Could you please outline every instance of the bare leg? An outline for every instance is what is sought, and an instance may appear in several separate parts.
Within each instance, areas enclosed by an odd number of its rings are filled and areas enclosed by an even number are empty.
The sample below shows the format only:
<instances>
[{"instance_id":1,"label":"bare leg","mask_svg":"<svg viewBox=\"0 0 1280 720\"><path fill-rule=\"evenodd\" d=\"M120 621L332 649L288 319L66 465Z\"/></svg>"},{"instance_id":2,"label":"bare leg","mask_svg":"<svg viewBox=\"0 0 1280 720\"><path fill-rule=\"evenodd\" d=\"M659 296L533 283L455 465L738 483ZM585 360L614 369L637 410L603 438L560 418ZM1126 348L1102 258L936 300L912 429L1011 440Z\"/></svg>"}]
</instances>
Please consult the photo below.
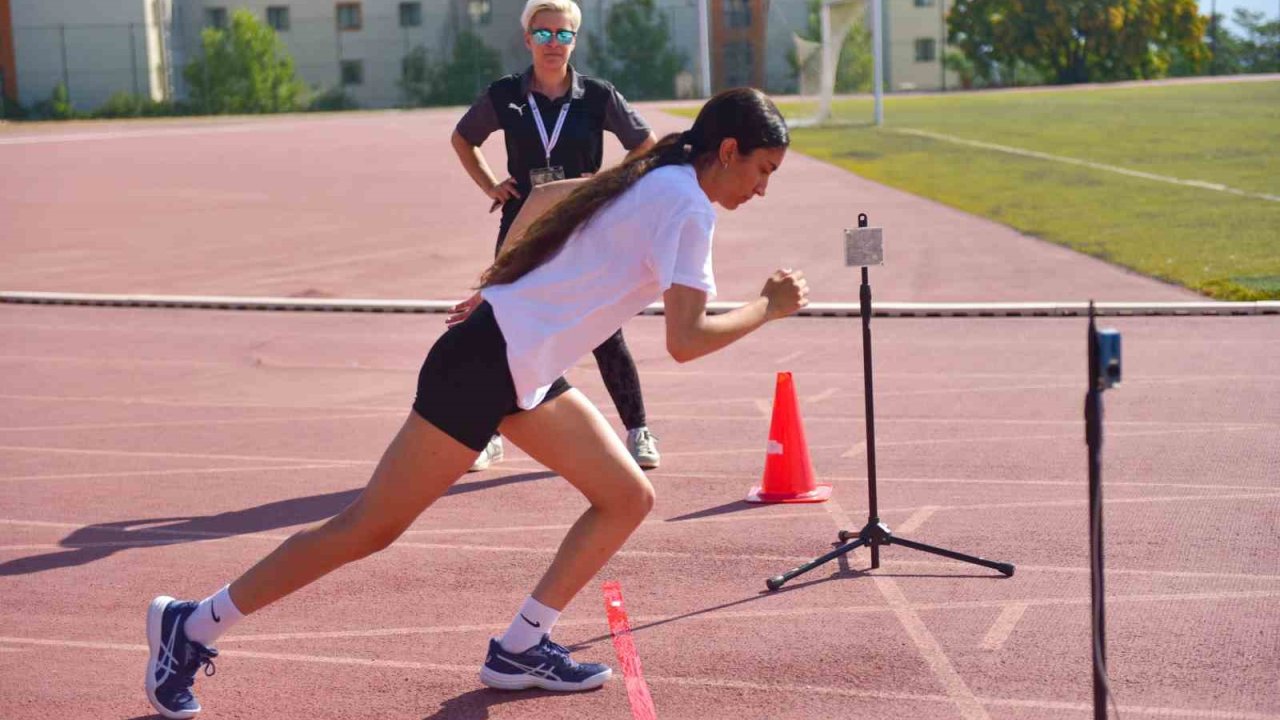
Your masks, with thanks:
<instances>
[{"instance_id":1,"label":"bare leg","mask_svg":"<svg viewBox=\"0 0 1280 720\"><path fill-rule=\"evenodd\" d=\"M232 583L229 591L237 609L247 615L307 585L343 565L386 548L429 506L442 495L468 469L477 453L411 412L400 430L384 454L367 487L351 505L324 523L297 533Z\"/></svg>"},{"instance_id":2,"label":"bare leg","mask_svg":"<svg viewBox=\"0 0 1280 720\"><path fill-rule=\"evenodd\" d=\"M617 551L652 508L654 497L652 486L598 410L578 390L573 390L531 411L508 416L500 427L502 434L528 453L536 460L562 476L587 497L592 505L576 522L565 537L552 563L532 593L534 598L551 608L562 610Z\"/></svg>"}]
</instances>

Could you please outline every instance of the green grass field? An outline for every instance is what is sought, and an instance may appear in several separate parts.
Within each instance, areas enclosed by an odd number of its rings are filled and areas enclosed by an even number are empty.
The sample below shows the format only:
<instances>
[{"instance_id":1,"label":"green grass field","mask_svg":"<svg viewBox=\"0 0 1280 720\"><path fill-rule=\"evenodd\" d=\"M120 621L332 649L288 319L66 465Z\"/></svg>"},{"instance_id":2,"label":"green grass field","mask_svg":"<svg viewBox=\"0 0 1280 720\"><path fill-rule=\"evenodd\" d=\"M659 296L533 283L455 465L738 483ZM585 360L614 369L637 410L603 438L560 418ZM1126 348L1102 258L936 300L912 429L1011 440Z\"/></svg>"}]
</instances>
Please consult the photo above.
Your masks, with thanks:
<instances>
[{"instance_id":1,"label":"green grass field","mask_svg":"<svg viewBox=\"0 0 1280 720\"><path fill-rule=\"evenodd\" d=\"M862 176L1005 224L1021 231L1223 300L1280 299L1280 202L1129 176L1108 171L907 134L902 130L919 130L1193 181L1218 184L1256 195L1280 196L1280 81L1239 83L886 97L884 127L873 127L871 99L837 100L831 127L793 130L793 149L853 171ZM812 115L813 105L782 105L788 118Z\"/></svg>"}]
</instances>

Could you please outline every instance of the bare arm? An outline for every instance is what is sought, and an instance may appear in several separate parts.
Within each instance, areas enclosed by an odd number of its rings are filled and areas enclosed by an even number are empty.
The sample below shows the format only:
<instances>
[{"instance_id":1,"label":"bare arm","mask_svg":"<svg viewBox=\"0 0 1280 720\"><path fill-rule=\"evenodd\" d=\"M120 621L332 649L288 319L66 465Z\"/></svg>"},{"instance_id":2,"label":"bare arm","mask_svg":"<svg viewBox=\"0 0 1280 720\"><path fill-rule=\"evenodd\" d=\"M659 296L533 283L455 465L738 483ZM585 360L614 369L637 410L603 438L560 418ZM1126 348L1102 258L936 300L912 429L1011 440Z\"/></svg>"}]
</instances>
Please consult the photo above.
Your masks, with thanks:
<instances>
[{"instance_id":1,"label":"bare arm","mask_svg":"<svg viewBox=\"0 0 1280 720\"><path fill-rule=\"evenodd\" d=\"M510 178L500 183L494 175L479 147L473 145L455 130L451 136L451 144L464 169L481 190L498 204L513 198L521 197L515 188L515 180Z\"/></svg>"},{"instance_id":2,"label":"bare arm","mask_svg":"<svg viewBox=\"0 0 1280 720\"><path fill-rule=\"evenodd\" d=\"M721 315L709 316L705 313L707 293L686 286L672 285L664 294L666 325L666 339L668 351L677 362L687 362L724 348L770 321L791 315L807 304L808 287L802 273L779 269L766 283L760 297L742 307Z\"/></svg>"}]
</instances>

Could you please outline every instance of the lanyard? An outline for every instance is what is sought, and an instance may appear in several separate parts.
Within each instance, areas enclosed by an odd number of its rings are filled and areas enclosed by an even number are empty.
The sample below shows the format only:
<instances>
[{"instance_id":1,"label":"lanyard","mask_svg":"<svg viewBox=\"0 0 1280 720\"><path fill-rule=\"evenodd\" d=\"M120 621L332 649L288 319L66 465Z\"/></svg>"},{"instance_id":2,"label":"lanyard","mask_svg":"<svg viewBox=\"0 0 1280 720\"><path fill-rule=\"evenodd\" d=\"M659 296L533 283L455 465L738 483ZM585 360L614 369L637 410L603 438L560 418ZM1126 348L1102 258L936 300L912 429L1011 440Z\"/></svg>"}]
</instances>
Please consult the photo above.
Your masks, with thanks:
<instances>
[{"instance_id":1,"label":"lanyard","mask_svg":"<svg viewBox=\"0 0 1280 720\"><path fill-rule=\"evenodd\" d=\"M558 141L571 101L567 101L562 107L550 139L548 139L546 128L532 92L529 92L528 99L530 108L545 151L547 166L551 165L550 156Z\"/></svg>"}]
</instances>

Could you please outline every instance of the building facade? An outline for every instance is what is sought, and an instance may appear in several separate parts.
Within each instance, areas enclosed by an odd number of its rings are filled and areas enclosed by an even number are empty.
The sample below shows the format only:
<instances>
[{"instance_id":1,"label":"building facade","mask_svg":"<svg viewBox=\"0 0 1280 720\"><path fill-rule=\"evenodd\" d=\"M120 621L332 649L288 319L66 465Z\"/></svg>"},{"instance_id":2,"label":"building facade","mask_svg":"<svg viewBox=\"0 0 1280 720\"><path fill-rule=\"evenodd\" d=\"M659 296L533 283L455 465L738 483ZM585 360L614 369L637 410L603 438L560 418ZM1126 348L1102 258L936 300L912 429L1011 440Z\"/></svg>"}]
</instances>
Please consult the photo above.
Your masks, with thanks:
<instances>
[{"instance_id":1,"label":"building facade","mask_svg":"<svg viewBox=\"0 0 1280 720\"><path fill-rule=\"evenodd\" d=\"M245 7L275 29L293 59L300 77L316 92L340 88L363 107L393 107L404 103L401 87L405 56L422 47L433 61L447 56L459 32L470 30L500 54L503 72L520 72L530 63L519 22L525 0L92 0L0 0L0 71L6 90L27 106L48 98L56 85L64 84L76 109L93 110L118 91L160 100L188 97L182 69L201 54L201 33L206 27L227 25L234 10ZM748 83L775 93L797 92L793 36L806 33L811 0L656 0L673 47L684 57L684 69L674 81L672 96L692 96L703 86L698 2L706 2L710 44L710 84L713 91ZM955 79L942 71L947 0L884 0L886 91L932 90L955 86ZM574 64L590 74L592 51L603 49L608 14L621 0L582 0L583 22ZM6 43L5 10L11 10L11 40Z\"/></svg>"},{"instance_id":2,"label":"building facade","mask_svg":"<svg viewBox=\"0 0 1280 720\"><path fill-rule=\"evenodd\" d=\"M946 13L950 11L952 2L948 0L883 0L885 43L885 90L892 92L955 89L959 87L957 74L944 70L943 60L946 47Z\"/></svg>"}]
</instances>

